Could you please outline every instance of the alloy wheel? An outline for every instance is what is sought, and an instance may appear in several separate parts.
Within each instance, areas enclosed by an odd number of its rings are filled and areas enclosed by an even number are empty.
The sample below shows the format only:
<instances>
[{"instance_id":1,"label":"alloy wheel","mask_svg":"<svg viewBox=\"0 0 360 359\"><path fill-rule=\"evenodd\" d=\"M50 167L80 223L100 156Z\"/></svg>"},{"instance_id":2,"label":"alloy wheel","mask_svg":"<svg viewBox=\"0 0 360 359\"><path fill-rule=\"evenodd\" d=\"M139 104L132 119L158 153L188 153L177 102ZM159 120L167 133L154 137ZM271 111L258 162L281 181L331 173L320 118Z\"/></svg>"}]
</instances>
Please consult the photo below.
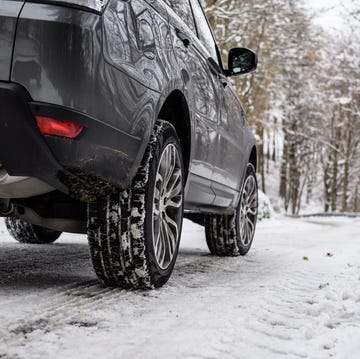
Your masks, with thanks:
<instances>
[{"instance_id":1,"label":"alloy wheel","mask_svg":"<svg viewBox=\"0 0 360 359\"><path fill-rule=\"evenodd\" d=\"M257 216L258 198L257 194L257 190L256 179L251 174L246 180L243 187L242 198L241 196L240 213L239 217L240 223L240 240L244 246L249 246L251 243L254 235Z\"/></svg>"},{"instance_id":2,"label":"alloy wheel","mask_svg":"<svg viewBox=\"0 0 360 359\"><path fill-rule=\"evenodd\" d=\"M179 241L182 217L183 197L183 177L181 162L178 148L173 144L168 144L164 149L160 159L156 174L153 205L153 244L156 261L160 268L164 270L168 268L174 257Z\"/></svg>"}]
</instances>

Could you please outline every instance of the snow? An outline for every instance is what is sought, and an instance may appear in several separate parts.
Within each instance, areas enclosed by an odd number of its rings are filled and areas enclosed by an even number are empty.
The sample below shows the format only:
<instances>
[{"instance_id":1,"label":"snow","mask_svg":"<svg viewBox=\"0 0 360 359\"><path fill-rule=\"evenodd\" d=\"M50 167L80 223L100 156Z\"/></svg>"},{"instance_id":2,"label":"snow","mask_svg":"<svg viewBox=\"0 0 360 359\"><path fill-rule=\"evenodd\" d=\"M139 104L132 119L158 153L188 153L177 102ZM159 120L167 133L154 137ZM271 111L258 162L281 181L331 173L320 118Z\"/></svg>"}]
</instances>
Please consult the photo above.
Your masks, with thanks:
<instances>
[{"instance_id":1,"label":"snow","mask_svg":"<svg viewBox=\"0 0 360 359\"><path fill-rule=\"evenodd\" d=\"M342 29L346 26L348 26L349 19L343 14L344 10L348 10L354 7L355 3L350 0L316 0L318 1L310 0L306 0L305 4L306 4L309 9L315 10L317 15L314 19L316 24L321 26L325 29Z\"/></svg>"},{"instance_id":2,"label":"snow","mask_svg":"<svg viewBox=\"0 0 360 359\"><path fill-rule=\"evenodd\" d=\"M248 256L239 258L217 258L209 255L205 242L204 230L199 226L185 220L181 247L176 267L170 282L163 289L148 291L128 291L102 287L98 282L92 270L85 236L64 234L54 245L26 245L13 242L0 220L0 358L236 358L356 358L360 356L360 218L326 217L315 217L296 219L276 217L259 223L253 248Z\"/></svg>"}]
</instances>

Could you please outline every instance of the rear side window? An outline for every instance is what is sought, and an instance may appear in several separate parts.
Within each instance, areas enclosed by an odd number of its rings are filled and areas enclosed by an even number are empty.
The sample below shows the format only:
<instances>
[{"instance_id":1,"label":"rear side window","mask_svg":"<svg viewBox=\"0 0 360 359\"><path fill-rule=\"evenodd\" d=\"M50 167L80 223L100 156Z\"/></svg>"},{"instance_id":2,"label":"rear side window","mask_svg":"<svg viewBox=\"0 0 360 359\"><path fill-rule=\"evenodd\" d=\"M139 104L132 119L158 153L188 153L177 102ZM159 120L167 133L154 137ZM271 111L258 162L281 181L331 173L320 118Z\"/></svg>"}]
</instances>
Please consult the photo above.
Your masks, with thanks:
<instances>
[{"instance_id":1,"label":"rear side window","mask_svg":"<svg viewBox=\"0 0 360 359\"><path fill-rule=\"evenodd\" d=\"M193 16L189 0L166 0L166 1L173 10L185 23L195 34L196 32L195 25Z\"/></svg>"},{"instance_id":2,"label":"rear side window","mask_svg":"<svg viewBox=\"0 0 360 359\"><path fill-rule=\"evenodd\" d=\"M207 49L212 57L217 63L219 62L217 53L216 46L213 35L208 23L207 19L201 6L198 0L191 0L191 3L195 18L199 38L202 43Z\"/></svg>"}]
</instances>

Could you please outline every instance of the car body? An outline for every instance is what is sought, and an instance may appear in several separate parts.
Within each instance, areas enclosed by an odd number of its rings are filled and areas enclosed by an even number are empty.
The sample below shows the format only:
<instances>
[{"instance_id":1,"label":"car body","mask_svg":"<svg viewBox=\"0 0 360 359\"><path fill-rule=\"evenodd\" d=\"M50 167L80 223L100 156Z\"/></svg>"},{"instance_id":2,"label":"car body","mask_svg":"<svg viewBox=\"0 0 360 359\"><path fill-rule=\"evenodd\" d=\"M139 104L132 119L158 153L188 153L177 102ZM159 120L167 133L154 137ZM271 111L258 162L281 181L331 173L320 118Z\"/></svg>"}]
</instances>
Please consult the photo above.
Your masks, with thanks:
<instances>
[{"instance_id":1,"label":"car body","mask_svg":"<svg viewBox=\"0 0 360 359\"><path fill-rule=\"evenodd\" d=\"M237 207L247 164L251 163L256 169L256 151L255 140L248 126L245 113L222 65L218 50L198 0L183 1L165 0L110 0L105 3L94 0L44 1L0 0L0 212L25 220L33 224L61 231L86 233L86 204L129 187L142 161L157 119L166 119L174 126L180 141L186 179L184 208L187 215L210 213L233 213ZM47 133L39 123L48 119L64 125L66 132L73 123L80 131L76 136Z\"/></svg>"}]
</instances>

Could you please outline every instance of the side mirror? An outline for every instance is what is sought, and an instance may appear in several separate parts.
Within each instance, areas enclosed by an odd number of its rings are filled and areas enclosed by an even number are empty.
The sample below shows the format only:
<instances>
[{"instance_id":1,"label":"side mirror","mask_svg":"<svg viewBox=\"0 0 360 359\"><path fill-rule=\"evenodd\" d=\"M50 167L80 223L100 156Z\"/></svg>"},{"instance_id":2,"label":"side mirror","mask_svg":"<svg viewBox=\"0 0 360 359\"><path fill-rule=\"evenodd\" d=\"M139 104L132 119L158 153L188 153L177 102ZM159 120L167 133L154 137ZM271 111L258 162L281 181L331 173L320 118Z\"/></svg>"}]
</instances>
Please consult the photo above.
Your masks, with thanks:
<instances>
[{"instance_id":1,"label":"side mirror","mask_svg":"<svg viewBox=\"0 0 360 359\"><path fill-rule=\"evenodd\" d=\"M235 76L252 72L257 68L258 58L257 54L253 51L249 49L245 48L234 48L230 50L228 60L228 76Z\"/></svg>"}]
</instances>

